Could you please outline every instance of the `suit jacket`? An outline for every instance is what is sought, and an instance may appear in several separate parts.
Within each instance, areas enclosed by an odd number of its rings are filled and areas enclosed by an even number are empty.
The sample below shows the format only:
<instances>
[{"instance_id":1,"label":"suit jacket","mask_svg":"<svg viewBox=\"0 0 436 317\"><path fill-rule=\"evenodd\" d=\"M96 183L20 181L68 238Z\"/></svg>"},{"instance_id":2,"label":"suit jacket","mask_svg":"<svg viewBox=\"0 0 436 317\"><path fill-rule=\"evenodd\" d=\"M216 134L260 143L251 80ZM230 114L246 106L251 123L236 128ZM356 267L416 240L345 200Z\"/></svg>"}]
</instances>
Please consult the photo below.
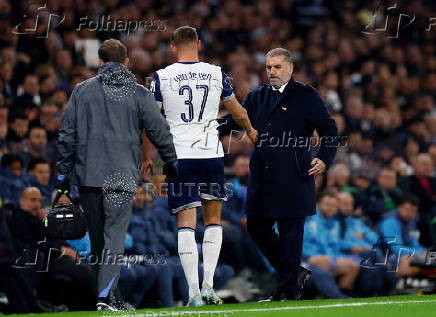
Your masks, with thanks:
<instances>
[{"instance_id":1,"label":"suit jacket","mask_svg":"<svg viewBox=\"0 0 436 317\"><path fill-rule=\"evenodd\" d=\"M322 140L318 153L315 155L324 162L327 167L332 163L339 141L338 132L335 122L331 117L321 97L313 87L296 81L292 77L281 94L273 90L269 84L258 88L248 94L243 104L247 111L250 121L259 134L250 163L250 175L247 193L247 202L246 207L247 215L260 216L267 218L297 218L315 214L315 190L314 177L307 174L313 157L312 139L315 128Z\"/></svg>"}]
</instances>

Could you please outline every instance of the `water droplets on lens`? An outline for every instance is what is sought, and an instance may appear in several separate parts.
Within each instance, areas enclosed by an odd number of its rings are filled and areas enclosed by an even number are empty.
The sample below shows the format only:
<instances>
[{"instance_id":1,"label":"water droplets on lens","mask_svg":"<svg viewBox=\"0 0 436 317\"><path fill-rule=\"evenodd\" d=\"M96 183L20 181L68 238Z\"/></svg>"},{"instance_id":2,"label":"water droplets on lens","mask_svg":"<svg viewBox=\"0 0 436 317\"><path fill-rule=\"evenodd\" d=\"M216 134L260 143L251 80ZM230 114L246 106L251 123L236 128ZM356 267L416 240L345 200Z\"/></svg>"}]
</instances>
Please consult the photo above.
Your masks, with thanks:
<instances>
[{"instance_id":1,"label":"water droplets on lens","mask_svg":"<svg viewBox=\"0 0 436 317\"><path fill-rule=\"evenodd\" d=\"M107 176L104 180L102 189L104 197L115 207L121 207L128 204L132 200L133 196L137 189L136 182L134 178L122 172L118 172Z\"/></svg>"},{"instance_id":2,"label":"water droplets on lens","mask_svg":"<svg viewBox=\"0 0 436 317\"><path fill-rule=\"evenodd\" d=\"M135 92L136 88L136 82L132 73L128 71L121 71L118 67L113 70L109 70L107 75L102 79L102 83L103 89L109 98L115 101L121 101L131 96Z\"/></svg>"}]
</instances>

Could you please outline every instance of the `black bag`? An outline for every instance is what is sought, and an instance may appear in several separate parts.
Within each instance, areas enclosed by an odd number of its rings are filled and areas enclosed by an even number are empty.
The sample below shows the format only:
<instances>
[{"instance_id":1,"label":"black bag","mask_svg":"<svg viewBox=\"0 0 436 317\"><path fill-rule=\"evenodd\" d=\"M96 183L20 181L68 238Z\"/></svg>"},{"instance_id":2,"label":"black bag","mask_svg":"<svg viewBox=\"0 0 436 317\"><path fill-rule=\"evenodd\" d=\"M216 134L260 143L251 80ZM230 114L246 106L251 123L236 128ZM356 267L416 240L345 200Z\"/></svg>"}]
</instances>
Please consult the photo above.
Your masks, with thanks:
<instances>
[{"instance_id":1,"label":"black bag","mask_svg":"<svg viewBox=\"0 0 436 317\"><path fill-rule=\"evenodd\" d=\"M69 193L68 192L67 196L71 202L69 205L55 206L62 194L59 191L53 202L51 210L47 215L45 221L45 225L47 228L47 238L54 239L69 240L82 238L87 233L87 226L85 217L83 212L78 205L74 202Z\"/></svg>"}]
</instances>

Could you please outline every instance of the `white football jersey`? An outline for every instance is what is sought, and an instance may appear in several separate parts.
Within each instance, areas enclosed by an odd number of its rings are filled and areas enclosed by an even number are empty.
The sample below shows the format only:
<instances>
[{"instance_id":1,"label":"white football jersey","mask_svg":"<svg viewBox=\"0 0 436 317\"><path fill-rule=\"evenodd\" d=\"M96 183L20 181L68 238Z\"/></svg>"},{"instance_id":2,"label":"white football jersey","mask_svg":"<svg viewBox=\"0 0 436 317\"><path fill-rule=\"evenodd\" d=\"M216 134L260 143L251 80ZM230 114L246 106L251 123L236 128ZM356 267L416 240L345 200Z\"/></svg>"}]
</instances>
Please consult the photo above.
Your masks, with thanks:
<instances>
[{"instance_id":1,"label":"white football jersey","mask_svg":"<svg viewBox=\"0 0 436 317\"><path fill-rule=\"evenodd\" d=\"M153 78L150 89L153 93L158 104L162 106L167 121L170 127L178 159L197 158L215 158L224 156L222 145L219 140L217 128L219 124L216 119L218 115L220 99L227 100L233 99L234 95L230 80L222 70L221 67L202 62L178 62L157 71Z\"/></svg>"}]
</instances>

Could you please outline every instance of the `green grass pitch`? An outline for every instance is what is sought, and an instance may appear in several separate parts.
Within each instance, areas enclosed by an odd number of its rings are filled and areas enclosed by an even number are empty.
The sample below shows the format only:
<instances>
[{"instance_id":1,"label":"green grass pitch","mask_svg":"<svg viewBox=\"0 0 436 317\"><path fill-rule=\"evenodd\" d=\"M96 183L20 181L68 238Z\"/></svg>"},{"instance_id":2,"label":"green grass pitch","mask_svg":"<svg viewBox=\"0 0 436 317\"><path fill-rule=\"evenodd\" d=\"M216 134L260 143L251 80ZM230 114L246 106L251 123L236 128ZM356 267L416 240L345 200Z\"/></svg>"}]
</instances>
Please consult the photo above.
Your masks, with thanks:
<instances>
[{"instance_id":1,"label":"green grass pitch","mask_svg":"<svg viewBox=\"0 0 436 317\"><path fill-rule=\"evenodd\" d=\"M230 316L235 317L244 316L253 316L257 317L270 316L274 317L285 316L296 316L301 317L312 316L321 317L319 316L338 317L346 316L357 317L411 317L420 316L431 317L436 316L436 295L424 295L420 296L402 296L382 297L355 299L290 301L267 303L255 303L231 304L216 306L205 306L197 308L177 308L155 309L143 309L132 312L115 312L111 313L105 312L70 312L51 314L11 315L9 316L36 316L40 317L44 316L57 317L88 317L96 316L109 317L114 316L137 317L161 317L165 316L170 317L190 316L203 317L223 317Z\"/></svg>"}]
</instances>

